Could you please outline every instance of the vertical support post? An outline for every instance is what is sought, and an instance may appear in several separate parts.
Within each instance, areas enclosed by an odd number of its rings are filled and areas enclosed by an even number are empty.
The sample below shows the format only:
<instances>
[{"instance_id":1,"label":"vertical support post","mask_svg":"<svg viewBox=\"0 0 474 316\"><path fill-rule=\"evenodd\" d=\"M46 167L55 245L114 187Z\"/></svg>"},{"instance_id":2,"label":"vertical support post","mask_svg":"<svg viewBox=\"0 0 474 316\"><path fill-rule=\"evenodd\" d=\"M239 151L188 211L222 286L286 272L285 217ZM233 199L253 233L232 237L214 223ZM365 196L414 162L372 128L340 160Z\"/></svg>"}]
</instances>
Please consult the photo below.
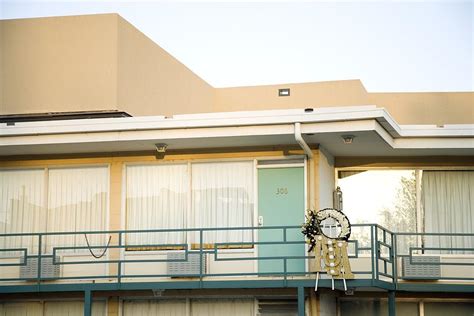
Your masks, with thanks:
<instances>
[{"instance_id":1,"label":"vertical support post","mask_svg":"<svg viewBox=\"0 0 474 316\"><path fill-rule=\"evenodd\" d=\"M90 289L84 291L84 316L91 316L92 308L92 293Z\"/></svg>"},{"instance_id":2,"label":"vertical support post","mask_svg":"<svg viewBox=\"0 0 474 316\"><path fill-rule=\"evenodd\" d=\"M41 281L41 276L42 258L42 234L39 234L38 248L38 252L37 269L37 284L40 285ZM25 262L27 262L28 258L25 258Z\"/></svg>"},{"instance_id":3,"label":"vertical support post","mask_svg":"<svg viewBox=\"0 0 474 316\"><path fill-rule=\"evenodd\" d=\"M388 294L388 316L396 316L396 304L395 295L395 291L389 291Z\"/></svg>"},{"instance_id":4,"label":"vertical support post","mask_svg":"<svg viewBox=\"0 0 474 316\"><path fill-rule=\"evenodd\" d=\"M371 239L371 256L372 274L372 284L373 286L376 277L375 268L376 261L375 240L375 232L374 234L375 229L374 225L371 225L370 227Z\"/></svg>"},{"instance_id":5,"label":"vertical support post","mask_svg":"<svg viewBox=\"0 0 474 316\"><path fill-rule=\"evenodd\" d=\"M203 231L201 228L199 231L200 240L199 243L200 244L199 253L200 254L199 259L199 265L200 273L199 271L200 288L204 287L203 286L203 247Z\"/></svg>"},{"instance_id":6,"label":"vertical support post","mask_svg":"<svg viewBox=\"0 0 474 316\"><path fill-rule=\"evenodd\" d=\"M298 298L297 303L298 301L298 316L305 316L305 302L304 287L300 286L297 289Z\"/></svg>"},{"instance_id":7,"label":"vertical support post","mask_svg":"<svg viewBox=\"0 0 474 316\"><path fill-rule=\"evenodd\" d=\"M122 246L122 232L119 232L118 238L119 254L117 272L117 280L119 284L121 283L122 279L122 268L123 250L121 246Z\"/></svg>"},{"instance_id":8,"label":"vertical support post","mask_svg":"<svg viewBox=\"0 0 474 316\"><path fill-rule=\"evenodd\" d=\"M392 233L392 255L393 253L392 260L392 266L393 282L396 290L398 287L398 265L397 244L398 242L396 233Z\"/></svg>"},{"instance_id":9,"label":"vertical support post","mask_svg":"<svg viewBox=\"0 0 474 316\"><path fill-rule=\"evenodd\" d=\"M375 276L375 280L378 281L379 279L379 261L380 255L378 241L379 241L378 236L378 229L377 225L374 225L374 244L373 248L375 253L375 260L374 258L375 264L375 272L374 270Z\"/></svg>"}]
</instances>

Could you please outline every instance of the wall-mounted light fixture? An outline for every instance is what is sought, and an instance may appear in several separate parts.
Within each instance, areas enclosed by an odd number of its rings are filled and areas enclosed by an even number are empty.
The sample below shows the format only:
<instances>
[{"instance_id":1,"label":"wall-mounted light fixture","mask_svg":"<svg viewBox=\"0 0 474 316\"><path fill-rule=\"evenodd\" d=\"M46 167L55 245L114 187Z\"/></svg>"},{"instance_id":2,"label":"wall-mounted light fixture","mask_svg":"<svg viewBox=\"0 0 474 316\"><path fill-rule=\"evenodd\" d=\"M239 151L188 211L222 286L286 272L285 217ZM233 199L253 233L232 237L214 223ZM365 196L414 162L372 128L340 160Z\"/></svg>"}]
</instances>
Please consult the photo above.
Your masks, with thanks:
<instances>
[{"instance_id":1,"label":"wall-mounted light fixture","mask_svg":"<svg viewBox=\"0 0 474 316\"><path fill-rule=\"evenodd\" d=\"M342 137L344 144L352 144L355 137L354 135L344 135L340 136Z\"/></svg>"},{"instance_id":2,"label":"wall-mounted light fixture","mask_svg":"<svg viewBox=\"0 0 474 316\"><path fill-rule=\"evenodd\" d=\"M165 153L168 146L167 144L163 143L157 143L159 144L155 144L155 147L158 153Z\"/></svg>"},{"instance_id":3,"label":"wall-mounted light fixture","mask_svg":"<svg viewBox=\"0 0 474 316\"><path fill-rule=\"evenodd\" d=\"M164 143L157 143L159 144L155 144L155 148L157 152L156 155L157 159L163 159L165 155L168 145Z\"/></svg>"}]
</instances>

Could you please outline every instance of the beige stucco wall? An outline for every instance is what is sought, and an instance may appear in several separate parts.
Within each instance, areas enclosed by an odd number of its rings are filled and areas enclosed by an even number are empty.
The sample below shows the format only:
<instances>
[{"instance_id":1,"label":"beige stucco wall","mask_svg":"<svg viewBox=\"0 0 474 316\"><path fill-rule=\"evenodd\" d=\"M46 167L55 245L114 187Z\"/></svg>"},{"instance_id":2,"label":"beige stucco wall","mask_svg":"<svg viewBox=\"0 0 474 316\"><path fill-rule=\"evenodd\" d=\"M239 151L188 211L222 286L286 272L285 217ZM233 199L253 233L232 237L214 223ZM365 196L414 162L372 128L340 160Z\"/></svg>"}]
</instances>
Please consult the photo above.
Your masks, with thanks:
<instances>
[{"instance_id":1,"label":"beige stucco wall","mask_svg":"<svg viewBox=\"0 0 474 316\"><path fill-rule=\"evenodd\" d=\"M260 86L226 88L216 89L216 96L215 111L233 111L279 109L290 109L294 108L372 105L385 108L399 124L474 124L474 92L456 92L398 93L371 93L366 91L360 80L342 80L338 81ZM278 97L279 88L290 88L290 97Z\"/></svg>"},{"instance_id":2,"label":"beige stucco wall","mask_svg":"<svg viewBox=\"0 0 474 316\"><path fill-rule=\"evenodd\" d=\"M119 17L118 22L118 108L135 116L148 115L163 115L170 116L174 114L212 112L214 99L214 89L185 66L151 40L125 20Z\"/></svg>"},{"instance_id":3,"label":"beige stucco wall","mask_svg":"<svg viewBox=\"0 0 474 316\"><path fill-rule=\"evenodd\" d=\"M3 68L4 70L3 61L3 52L4 42L3 38L4 28L4 22L3 24L1 20L0 23L0 114L3 113L3 72L4 74Z\"/></svg>"},{"instance_id":4,"label":"beige stucco wall","mask_svg":"<svg viewBox=\"0 0 474 316\"><path fill-rule=\"evenodd\" d=\"M221 112L226 111L260 110L275 109L283 109L336 106L365 105L369 104L367 93L360 80L344 80L340 81L334 81L310 83L287 84L260 86L225 88L216 89L216 96L215 111ZM278 90L282 88L290 88L290 96L284 97L278 97Z\"/></svg>"},{"instance_id":5,"label":"beige stucco wall","mask_svg":"<svg viewBox=\"0 0 474 316\"><path fill-rule=\"evenodd\" d=\"M370 102L380 107L386 108L393 117L401 124L435 124L439 125L448 124L470 124L474 123L474 92L450 92L446 93L436 92L429 92L427 93L370 93L369 98Z\"/></svg>"},{"instance_id":6,"label":"beige stucco wall","mask_svg":"<svg viewBox=\"0 0 474 316\"><path fill-rule=\"evenodd\" d=\"M135 116L144 115L169 115L183 113L212 112L214 97L214 89L174 58L117 14L101 14L97 15L8 20L0 21L0 52L3 56L0 65L0 114L12 114L103 110L123 110Z\"/></svg>"},{"instance_id":7,"label":"beige stucco wall","mask_svg":"<svg viewBox=\"0 0 474 316\"><path fill-rule=\"evenodd\" d=\"M49 112L62 111L76 111L114 109L116 104L117 56L116 52L117 24L117 15L98 15L46 18L8 20L0 21L0 25L2 36L0 44L3 57L0 70L3 95L0 105L0 114Z\"/></svg>"}]
</instances>

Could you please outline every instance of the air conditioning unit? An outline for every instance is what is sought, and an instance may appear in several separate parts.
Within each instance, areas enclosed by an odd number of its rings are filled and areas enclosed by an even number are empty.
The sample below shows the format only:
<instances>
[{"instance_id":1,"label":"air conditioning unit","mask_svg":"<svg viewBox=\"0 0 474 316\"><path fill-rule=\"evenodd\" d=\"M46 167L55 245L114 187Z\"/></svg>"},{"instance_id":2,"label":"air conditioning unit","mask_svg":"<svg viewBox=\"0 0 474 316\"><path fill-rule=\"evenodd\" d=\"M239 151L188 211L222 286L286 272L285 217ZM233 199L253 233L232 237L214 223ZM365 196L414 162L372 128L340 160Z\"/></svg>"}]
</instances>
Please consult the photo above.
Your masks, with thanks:
<instances>
[{"instance_id":1,"label":"air conditioning unit","mask_svg":"<svg viewBox=\"0 0 474 316\"><path fill-rule=\"evenodd\" d=\"M409 257L403 257L402 264L402 279L413 280L419 279L428 280L436 280L441 277L440 258L439 256L413 256Z\"/></svg>"},{"instance_id":2,"label":"air conditioning unit","mask_svg":"<svg viewBox=\"0 0 474 316\"><path fill-rule=\"evenodd\" d=\"M170 261L173 260L185 260L186 258L185 253L167 253L167 260L169 261L167 265L167 274L173 277L186 277L194 275L195 276L200 274L200 253L188 253L186 261ZM207 264L206 255L202 253L202 273L205 274L207 270Z\"/></svg>"},{"instance_id":3,"label":"air conditioning unit","mask_svg":"<svg viewBox=\"0 0 474 316\"><path fill-rule=\"evenodd\" d=\"M61 265L57 264L60 262L60 257L56 256L54 260L56 264L53 264L53 256L41 256L41 278L56 279L60 277L60 269ZM20 265L20 278L29 279L36 279L38 276L38 256L29 256L21 258L24 263L26 259L26 265Z\"/></svg>"},{"instance_id":4,"label":"air conditioning unit","mask_svg":"<svg viewBox=\"0 0 474 316\"><path fill-rule=\"evenodd\" d=\"M294 316L298 315L298 305L296 299L258 299L258 311L257 316L263 316Z\"/></svg>"}]
</instances>

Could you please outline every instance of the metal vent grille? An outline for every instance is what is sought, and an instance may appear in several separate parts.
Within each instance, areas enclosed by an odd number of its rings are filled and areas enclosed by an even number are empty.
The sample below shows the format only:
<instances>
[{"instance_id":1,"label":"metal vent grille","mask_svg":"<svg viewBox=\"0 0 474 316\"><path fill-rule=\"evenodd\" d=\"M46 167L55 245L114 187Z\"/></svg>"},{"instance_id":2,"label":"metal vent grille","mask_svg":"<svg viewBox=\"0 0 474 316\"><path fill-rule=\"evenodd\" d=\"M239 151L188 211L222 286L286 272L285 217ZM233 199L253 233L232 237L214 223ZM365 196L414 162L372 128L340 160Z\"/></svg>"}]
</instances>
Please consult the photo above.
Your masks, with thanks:
<instances>
[{"instance_id":1,"label":"metal vent grille","mask_svg":"<svg viewBox=\"0 0 474 316\"><path fill-rule=\"evenodd\" d=\"M402 266L402 277L405 279L431 279L435 280L440 278L441 274L440 267L440 256L412 256L410 261L410 257L403 257Z\"/></svg>"},{"instance_id":2,"label":"metal vent grille","mask_svg":"<svg viewBox=\"0 0 474 316\"><path fill-rule=\"evenodd\" d=\"M269 315L272 316L294 316L298 315L298 308L296 299L258 299L258 314L256 315L263 316Z\"/></svg>"},{"instance_id":3,"label":"metal vent grille","mask_svg":"<svg viewBox=\"0 0 474 316\"><path fill-rule=\"evenodd\" d=\"M47 257L41 257L41 278L60 278L60 265L58 264L53 264L53 259L52 255ZM20 266L20 278L38 278L38 257L26 257L26 265ZM56 256L55 261L56 263L60 263L60 257Z\"/></svg>"},{"instance_id":4,"label":"metal vent grille","mask_svg":"<svg viewBox=\"0 0 474 316\"><path fill-rule=\"evenodd\" d=\"M200 266L199 262L200 254L198 253L188 253L187 261L168 262L167 267L167 274L172 275L175 277L183 277L191 275L200 275ZM184 253L167 253L167 260L183 260L186 258ZM202 256L202 274L206 273L207 269L206 260L206 256L204 253Z\"/></svg>"}]
</instances>

